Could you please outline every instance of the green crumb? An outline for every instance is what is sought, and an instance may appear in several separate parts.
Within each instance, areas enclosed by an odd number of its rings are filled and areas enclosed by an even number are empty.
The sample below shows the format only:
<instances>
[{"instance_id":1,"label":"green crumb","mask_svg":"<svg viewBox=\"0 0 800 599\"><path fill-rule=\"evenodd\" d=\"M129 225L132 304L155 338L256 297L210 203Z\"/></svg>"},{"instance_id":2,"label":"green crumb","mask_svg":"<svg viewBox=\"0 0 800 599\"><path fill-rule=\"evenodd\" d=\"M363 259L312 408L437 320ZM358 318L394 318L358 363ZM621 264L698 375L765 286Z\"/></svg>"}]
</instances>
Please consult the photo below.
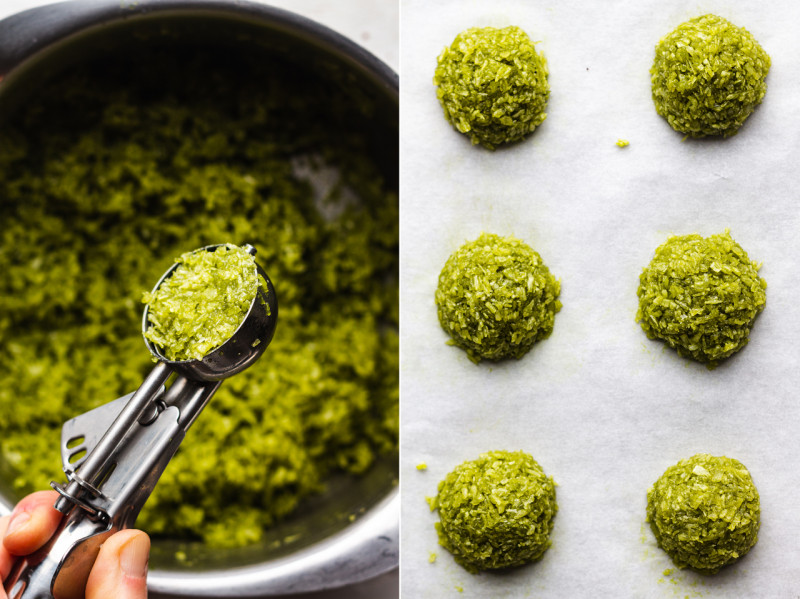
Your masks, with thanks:
<instances>
[{"instance_id":1,"label":"green crumb","mask_svg":"<svg viewBox=\"0 0 800 599\"><path fill-rule=\"evenodd\" d=\"M626 147L630 145L630 141L622 139L618 139L616 143L618 147L622 148Z\"/></svg>"},{"instance_id":2,"label":"green crumb","mask_svg":"<svg viewBox=\"0 0 800 599\"><path fill-rule=\"evenodd\" d=\"M669 568L663 571L663 576L668 577L673 573L673 570Z\"/></svg>"},{"instance_id":3,"label":"green crumb","mask_svg":"<svg viewBox=\"0 0 800 599\"><path fill-rule=\"evenodd\" d=\"M760 265L750 260L740 245L734 241L727 230L723 233L704 238L697 234L671 237L656 250L654 258L641 274L638 291L639 303L636 319L650 339L663 339L681 355L714 366L719 360L729 357L747 344L751 328L757 316L765 308L767 283L758 274Z\"/></svg>"},{"instance_id":4,"label":"green crumb","mask_svg":"<svg viewBox=\"0 0 800 599\"><path fill-rule=\"evenodd\" d=\"M285 545L289 545L298 541L301 537L302 539L302 535L298 533L299 534L294 534L285 536L281 542Z\"/></svg>"},{"instance_id":5,"label":"green crumb","mask_svg":"<svg viewBox=\"0 0 800 599\"><path fill-rule=\"evenodd\" d=\"M536 251L519 239L483 233L477 240L465 244L449 257L439 276L435 299L440 324L452 339L452 343L466 351L470 359L477 363L482 359L497 360L508 358L521 358L537 341L549 337L553 329L556 312L560 310L560 283L553 276Z\"/></svg>"},{"instance_id":6,"label":"green crumb","mask_svg":"<svg viewBox=\"0 0 800 599\"><path fill-rule=\"evenodd\" d=\"M419 471L423 471L427 470L427 464L423 462L417 465L416 468Z\"/></svg>"},{"instance_id":7,"label":"green crumb","mask_svg":"<svg viewBox=\"0 0 800 599\"><path fill-rule=\"evenodd\" d=\"M706 454L698 454L668 468L649 490L647 496L647 519L659 545L672 559L676 566L682 568L687 566L703 573L713 573L743 556L756 544L760 521L760 508L759 495L748 471L739 461L725 457L717 457Z\"/></svg>"},{"instance_id":8,"label":"green crumb","mask_svg":"<svg viewBox=\"0 0 800 599\"><path fill-rule=\"evenodd\" d=\"M440 521L436 525L440 544L453 554L456 561L470 572L519 566L540 559L551 543L550 537L557 509L555 484L552 478L547 476L533 457L524 452L493 451L480 456L477 460L465 462L450 472L438 486L438 494L432 506L438 509Z\"/></svg>"},{"instance_id":9,"label":"green crumb","mask_svg":"<svg viewBox=\"0 0 800 599\"><path fill-rule=\"evenodd\" d=\"M435 552L431 552L429 555L429 559L428 560L430 564L435 563L437 558L437 554Z\"/></svg>"},{"instance_id":10,"label":"green crumb","mask_svg":"<svg viewBox=\"0 0 800 599\"><path fill-rule=\"evenodd\" d=\"M362 479L392 481L397 463L398 409L398 200L393 167L384 168L370 140L383 129L375 110L364 114L352 80L338 82L281 59L264 63L262 54L212 46L174 47L161 44L112 59L102 56L63 71L0 126L0 346L4 351L0 382L0 455L6 484L20 497L61 478L60 435L62 422L136 389L153 366L141 335L141 289L152 288L172 259L186 250L226 241L254 244L272 279L280 282L281 328L270 346L270 356L222 385L169 465L136 523L153 537L183 543L205 554L231 546L281 547L284 536L301 528L293 522L324 515L331 504L344 515L356 511ZM331 187L317 190L318 179L329 180Z\"/></svg>"},{"instance_id":11,"label":"green crumb","mask_svg":"<svg viewBox=\"0 0 800 599\"><path fill-rule=\"evenodd\" d=\"M446 118L458 131L469 136L473 144L480 144L489 149L494 149L500 144L520 141L546 119L545 109L549 94L548 73L545 57L535 51L534 44L523 30L513 25L500 29L489 27L468 29L457 35L452 44L444 50L438 58L433 81Z\"/></svg>"},{"instance_id":12,"label":"green crumb","mask_svg":"<svg viewBox=\"0 0 800 599\"><path fill-rule=\"evenodd\" d=\"M152 293L144 293L143 301L148 305L148 325L144 336L156 345L169 360L199 360L231 338L247 314L259 287L255 258L245 249L229 244L217 247L214 251L200 250L183 254L176 261L179 265L165 281Z\"/></svg>"},{"instance_id":13,"label":"green crumb","mask_svg":"<svg viewBox=\"0 0 800 599\"><path fill-rule=\"evenodd\" d=\"M656 45L654 63L651 69L652 95L657 113L666 118L674 130L695 137L714 135L733 136L764 97L767 87L765 82L771 63L771 59L749 32L718 16L708 14L690 20L680 25Z\"/></svg>"},{"instance_id":14,"label":"green crumb","mask_svg":"<svg viewBox=\"0 0 800 599\"><path fill-rule=\"evenodd\" d=\"M463 593L463 587L461 586L455 586L455 588L459 593Z\"/></svg>"}]
</instances>

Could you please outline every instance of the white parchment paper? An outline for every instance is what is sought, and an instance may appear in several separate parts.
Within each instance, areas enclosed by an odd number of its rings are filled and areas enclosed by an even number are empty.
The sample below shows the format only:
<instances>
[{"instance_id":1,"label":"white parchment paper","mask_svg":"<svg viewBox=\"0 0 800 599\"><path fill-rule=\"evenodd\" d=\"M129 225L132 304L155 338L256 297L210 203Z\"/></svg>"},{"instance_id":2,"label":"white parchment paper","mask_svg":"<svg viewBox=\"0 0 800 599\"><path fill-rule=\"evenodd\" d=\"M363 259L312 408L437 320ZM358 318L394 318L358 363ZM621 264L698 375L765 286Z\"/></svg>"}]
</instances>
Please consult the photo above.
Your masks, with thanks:
<instances>
[{"instance_id":1,"label":"white parchment paper","mask_svg":"<svg viewBox=\"0 0 800 599\"><path fill-rule=\"evenodd\" d=\"M800 416L797 393L800 328L800 282L796 274L800 243L800 213L796 183L800 150L800 2L770 2L627 0L605 1L403 0L401 7L402 337L402 596L417 599L449 597L800 597L800 448L797 441ZM727 228L761 268L768 285L766 306L745 349L714 371L681 358L661 343L648 340L635 321L638 275L669 234L715 234ZM484 231L516 236L532 244L562 283L563 310L557 315L553 335L519 361L473 365L461 350L445 345L447 337L438 324L433 298L439 272L449 254ZM436 494L437 483L456 465L491 449L528 450L557 481L559 506L551 548L539 563L500 574L470 575L438 543L425 497ZM735 137L724 140L682 140L653 109L649 75L656 42L684 20L712 11L751 31L773 59L765 100ZM437 55L463 28L512 24L527 30L549 61L551 91L547 120L527 141L493 153L472 145L445 121L431 81ZM700 576L685 570L663 576L673 563L656 545L645 519L646 491L670 464L699 452L736 457L749 468L761 495L762 523L758 543L746 558L715 576ZM631 141L626 149L614 145L619 137Z\"/></svg>"},{"instance_id":2,"label":"white parchment paper","mask_svg":"<svg viewBox=\"0 0 800 599\"><path fill-rule=\"evenodd\" d=\"M399 6L397 0L345 0L335 3L325 0L253 0L298 13L326 25L367 49L394 69L398 69L398 34ZM397 571L392 571L377 578L343 588L310 594L290 595L294 599L350 599L393 599L398 596ZM0 0L0 19L22 11L51 4L56 0ZM164 596L150 592L151 599L157 599ZM132 5L136 0L128 0Z\"/></svg>"}]
</instances>

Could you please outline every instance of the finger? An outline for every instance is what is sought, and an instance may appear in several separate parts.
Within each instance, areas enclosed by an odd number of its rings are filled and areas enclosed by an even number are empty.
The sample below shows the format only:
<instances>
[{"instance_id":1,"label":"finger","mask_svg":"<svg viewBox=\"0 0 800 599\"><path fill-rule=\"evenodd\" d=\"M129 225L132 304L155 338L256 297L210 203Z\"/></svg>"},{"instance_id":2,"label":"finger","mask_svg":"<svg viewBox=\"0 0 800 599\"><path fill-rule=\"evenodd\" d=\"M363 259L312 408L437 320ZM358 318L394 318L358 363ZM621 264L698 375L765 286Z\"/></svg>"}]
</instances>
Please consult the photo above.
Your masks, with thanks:
<instances>
[{"instance_id":1,"label":"finger","mask_svg":"<svg viewBox=\"0 0 800 599\"><path fill-rule=\"evenodd\" d=\"M10 554L5 548L4 544L0 543L0 580L5 580L9 573L13 564L15 557ZM0 519L0 539L5 536L10 516L6 516L1 518ZM0 592L0 598L5 597Z\"/></svg>"},{"instance_id":2,"label":"finger","mask_svg":"<svg viewBox=\"0 0 800 599\"><path fill-rule=\"evenodd\" d=\"M27 496L18 503L11 516L3 541L4 548L13 555L27 555L34 552L47 542L53 534L61 521L62 514L52 507L59 495L54 491L40 491Z\"/></svg>"},{"instance_id":3,"label":"finger","mask_svg":"<svg viewBox=\"0 0 800 599\"><path fill-rule=\"evenodd\" d=\"M0 580L5 580L8 575L9 574L15 558L7 551L2 543L0 543ZM0 519L0 538L4 537L11 516L6 516L1 518ZM8 599L8 597L4 590L2 585L0 585L0 599Z\"/></svg>"},{"instance_id":4,"label":"finger","mask_svg":"<svg viewBox=\"0 0 800 599\"><path fill-rule=\"evenodd\" d=\"M133 529L128 529L114 534L102 545L97 559L88 579L86 590L86 599L107 599L111 597L118 599L143 599L147 598L146 577L149 557L150 539L144 532Z\"/></svg>"}]
</instances>

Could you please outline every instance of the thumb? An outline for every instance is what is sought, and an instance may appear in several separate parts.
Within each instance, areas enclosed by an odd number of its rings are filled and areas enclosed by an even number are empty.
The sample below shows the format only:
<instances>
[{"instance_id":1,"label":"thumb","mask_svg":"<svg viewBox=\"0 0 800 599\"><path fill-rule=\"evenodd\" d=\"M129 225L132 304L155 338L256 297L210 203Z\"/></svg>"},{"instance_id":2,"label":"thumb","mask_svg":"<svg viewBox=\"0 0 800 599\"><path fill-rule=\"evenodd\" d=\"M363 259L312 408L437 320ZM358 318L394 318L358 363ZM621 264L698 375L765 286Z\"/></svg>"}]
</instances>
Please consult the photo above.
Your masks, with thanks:
<instances>
[{"instance_id":1,"label":"thumb","mask_svg":"<svg viewBox=\"0 0 800 599\"><path fill-rule=\"evenodd\" d=\"M150 546L150 539L143 531L128 529L116 533L107 539L102 546L89 577L86 588L86 599L147 599L146 578Z\"/></svg>"}]
</instances>

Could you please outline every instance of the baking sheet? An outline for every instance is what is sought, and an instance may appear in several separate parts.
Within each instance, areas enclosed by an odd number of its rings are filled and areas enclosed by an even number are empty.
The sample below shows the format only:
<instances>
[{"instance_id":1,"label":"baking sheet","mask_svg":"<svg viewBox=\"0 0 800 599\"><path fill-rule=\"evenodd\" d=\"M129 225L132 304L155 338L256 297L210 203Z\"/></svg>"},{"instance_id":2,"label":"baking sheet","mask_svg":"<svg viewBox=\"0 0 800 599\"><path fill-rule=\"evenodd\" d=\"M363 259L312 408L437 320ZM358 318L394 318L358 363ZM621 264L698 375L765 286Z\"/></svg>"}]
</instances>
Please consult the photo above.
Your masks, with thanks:
<instances>
[{"instance_id":1,"label":"baking sheet","mask_svg":"<svg viewBox=\"0 0 800 599\"><path fill-rule=\"evenodd\" d=\"M800 331L800 285L795 274L800 247L795 164L800 151L800 77L798 72L800 4L780 1L755 3L642 0L541 2L501 0L403 0L401 4L402 390L402 596L416 599L449 597L797 597L800 574L800 514L797 380ZM757 320L749 346L713 371L682 358L659 342L648 340L635 321L638 275L669 234L715 234L727 228L761 268L767 283L767 308ZM553 335L519 361L473 365L461 350L445 345L447 337L438 325L433 298L439 272L449 254L484 231L520 237L534 247L562 283L563 310L557 315ZM445 474L458 464L491 449L526 450L557 480L559 507L550 549L539 563L499 574L470 575L437 543L433 515L425 503ZM649 77L656 42L683 21L711 11L749 29L773 58L765 100L735 137L724 140L682 140L653 109ZM461 30L474 26L505 26L513 23L528 32L548 59L551 91L546 122L526 141L493 153L472 145L445 121L431 82L436 58ZM657 546L645 520L646 490L671 464L699 452L736 457L748 467L761 494L762 522L758 543L747 557L713 577L685 570L663 575L673 564ZM619 137L631 141L626 149L615 146Z\"/></svg>"}]
</instances>

